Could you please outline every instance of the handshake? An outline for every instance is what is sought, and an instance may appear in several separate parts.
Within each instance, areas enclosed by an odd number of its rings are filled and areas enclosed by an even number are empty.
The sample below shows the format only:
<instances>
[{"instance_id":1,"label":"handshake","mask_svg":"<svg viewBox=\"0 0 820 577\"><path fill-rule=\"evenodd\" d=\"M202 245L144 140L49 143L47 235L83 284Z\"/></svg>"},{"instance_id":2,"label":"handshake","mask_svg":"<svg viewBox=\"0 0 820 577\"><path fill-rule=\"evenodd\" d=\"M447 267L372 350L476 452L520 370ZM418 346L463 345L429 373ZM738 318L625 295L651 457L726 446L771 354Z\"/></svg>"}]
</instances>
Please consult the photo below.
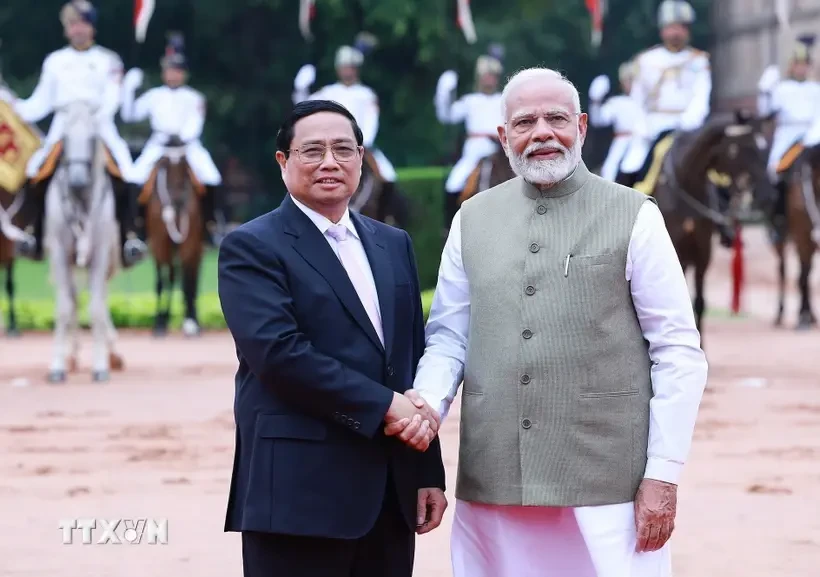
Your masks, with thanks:
<instances>
[{"instance_id":1,"label":"handshake","mask_svg":"<svg viewBox=\"0 0 820 577\"><path fill-rule=\"evenodd\" d=\"M393 400L384 418L385 426L384 431L387 436L396 436L410 447L420 451L426 451L438 432L441 421L440 415L413 389L409 389L404 394L394 393Z\"/></svg>"}]
</instances>

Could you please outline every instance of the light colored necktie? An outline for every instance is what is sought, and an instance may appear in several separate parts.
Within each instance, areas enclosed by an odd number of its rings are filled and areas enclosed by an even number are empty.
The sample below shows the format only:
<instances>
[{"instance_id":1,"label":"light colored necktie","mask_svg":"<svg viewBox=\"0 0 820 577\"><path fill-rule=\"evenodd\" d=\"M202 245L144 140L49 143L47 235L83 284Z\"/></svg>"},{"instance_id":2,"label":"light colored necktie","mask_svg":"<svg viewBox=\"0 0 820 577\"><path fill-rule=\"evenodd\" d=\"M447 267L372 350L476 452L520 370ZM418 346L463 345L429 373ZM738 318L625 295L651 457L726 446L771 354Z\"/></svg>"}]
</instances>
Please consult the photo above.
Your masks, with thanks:
<instances>
[{"instance_id":1,"label":"light colored necktie","mask_svg":"<svg viewBox=\"0 0 820 577\"><path fill-rule=\"evenodd\" d=\"M377 298L365 272L357 261L353 244L354 240L345 226L337 224L328 229L327 234L337 241L339 257L358 296L382 344L384 344L383 333L379 308Z\"/></svg>"}]
</instances>

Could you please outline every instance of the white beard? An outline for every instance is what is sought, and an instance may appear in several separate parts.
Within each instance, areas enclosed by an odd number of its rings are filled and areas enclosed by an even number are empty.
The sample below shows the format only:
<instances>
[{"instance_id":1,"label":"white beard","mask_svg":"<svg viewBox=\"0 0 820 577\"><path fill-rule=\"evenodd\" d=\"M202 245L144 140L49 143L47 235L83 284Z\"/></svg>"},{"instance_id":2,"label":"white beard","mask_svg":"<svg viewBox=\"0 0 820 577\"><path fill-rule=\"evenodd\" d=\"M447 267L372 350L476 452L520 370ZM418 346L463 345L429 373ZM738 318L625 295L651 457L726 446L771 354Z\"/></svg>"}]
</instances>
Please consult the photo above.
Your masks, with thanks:
<instances>
[{"instance_id":1,"label":"white beard","mask_svg":"<svg viewBox=\"0 0 820 577\"><path fill-rule=\"evenodd\" d=\"M568 149L558 143L534 143L527 147L521 156L517 154L507 145L506 150L513 172L529 183L536 186L551 186L566 179L577 167L581 159L582 144L580 138L576 138L572 148ZM540 149L560 150L563 154L559 158L540 160L528 160L528 155Z\"/></svg>"}]
</instances>

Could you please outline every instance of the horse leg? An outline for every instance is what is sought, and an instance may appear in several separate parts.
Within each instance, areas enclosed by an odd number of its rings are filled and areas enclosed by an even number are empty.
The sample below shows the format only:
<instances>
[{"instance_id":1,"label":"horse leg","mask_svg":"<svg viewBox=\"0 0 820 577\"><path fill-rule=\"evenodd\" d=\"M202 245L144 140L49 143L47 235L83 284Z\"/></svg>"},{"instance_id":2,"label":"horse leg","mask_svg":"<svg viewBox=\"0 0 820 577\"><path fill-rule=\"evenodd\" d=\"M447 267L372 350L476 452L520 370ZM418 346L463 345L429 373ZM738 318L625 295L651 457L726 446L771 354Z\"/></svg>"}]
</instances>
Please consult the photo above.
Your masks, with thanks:
<instances>
[{"instance_id":1,"label":"horse leg","mask_svg":"<svg viewBox=\"0 0 820 577\"><path fill-rule=\"evenodd\" d=\"M49 247L51 252L49 260L55 288L55 315L53 356L48 375L48 381L52 383L60 383L66 381L67 333L73 317L76 313L72 287L73 282L71 266L68 262L66 251L59 243L53 243L53 246Z\"/></svg>"},{"instance_id":2,"label":"horse leg","mask_svg":"<svg viewBox=\"0 0 820 577\"><path fill-rule=\"evenodd\" d=\"M12 259L6 264L6 291L9 310L8 311L8 323L6 329L7 335L11 337L19 336L19 331L17 325L15 306L14 300L15 292L15 286L13 274L14 266L14 260Z\"/></svg>"},{"instance_id":3,"label":"horse leg","mask_svg":"<svg viewBox=\"0 0 820 577\"><path fill-rule=\"evenodd\" d=\"M165 286L164 279L164 265L156 259L155 263L156 283L155 287L156 299L156 311L153 332L155 336L163 336L167 331L167 323L163 318L163 314L164 308L162 299Z\"/></svg>"},{"instance_id":4,"label":"horse leg","mask_svg":"<svg viewBox=\"0 0 820 577\"><path fill-rule=\"evenodd\" d=\"M98 249L92 260L88 275L88 283L90 296L89 305L89 313L93 342L92 365L92 377L95 382L103 382L108 380L110 371L109 344L107 293L107 282L110 254L109 250L102 250Z\"/></svg>"},{"instance_id":5,"label":"horse leg","mask_svg":"<svg viewBox=\"0 0 820 577\"><path fill-rule=\"evenodd\" d=\"M183 332L186 336L198 336L201 331L197 316L196 303L201 259L198 254L182 263L182 286L185 303L185 317L182 328Z\"/></svg>"},{"instance_id":6,"label":"horse leg","mask_svg":"<svg viewBox=\"0 0 820 577\"><path fill-rule=\"evenodd\" d=\"M785 307L786 279L786 267L785 246L785 242L779 242L776 246L776 250L779 261L778 264L778 310L775 319L774 325L778 327L782 326L783 318Z\"/></svg>"},{"instance_id":7,"label":"horse leg","mask_svg":"<svg viewBox=\"0 0 820 577\"><path fill-rule=\"evenodd\" d=\"M800 265L799 288L801 295L801 303L797 328L799 330L806 330L812 327L816 323L816 319L812 310L811 304L809 280L814 249L813 243L809 241L803 247L799 248Z\"/></svg>"}]
</instances>

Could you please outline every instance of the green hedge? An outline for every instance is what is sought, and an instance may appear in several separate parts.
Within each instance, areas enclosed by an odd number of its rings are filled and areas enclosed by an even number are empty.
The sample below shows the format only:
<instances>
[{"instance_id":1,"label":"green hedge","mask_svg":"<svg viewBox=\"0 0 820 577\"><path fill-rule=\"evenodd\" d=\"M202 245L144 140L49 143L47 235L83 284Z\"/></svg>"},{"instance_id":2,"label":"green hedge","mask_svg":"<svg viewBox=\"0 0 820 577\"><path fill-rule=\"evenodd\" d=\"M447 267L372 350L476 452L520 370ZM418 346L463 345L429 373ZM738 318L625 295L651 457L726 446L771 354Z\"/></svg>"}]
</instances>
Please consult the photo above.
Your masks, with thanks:
<instances>
[{"instance_id":1,"label":"green hedge","mask_svg":"<svg viewBox=\"0 0 820 577\"><path fill-rule=\"evenodd\" d=\"M114 294L109 297L109 305L114 325L119 328L149 329L153 326L157 298L152 294L144 293L130 295ZM19 330L24 331L45 331L52 330L54 323L54 302L49 300L23 300L16 303ZM220 330L226 328L218 296L212 292L199 297L198 302L199 321L203 328L209 330ZM181 326L183 309L177 291L172 308L171 327L176 330ZM89 328L89 320L87 312L88 295L84 295L80 300L80 323L83 328ZM426 319L434 292L430 290L421 294ZM3 302L1 307L4 321L7 317L7 303Z\"/></svg>"},{"instance_id":2,"label":"green hedge","mask_svg":"<svg viewBox=\"0 0 820 577\"><path fill-rule=\"evenodd\" d=\"M410 198L413 208L412 223L407 231L412 237L419 269L419 276L422 289L434 288L437 280L439 263L444 243L442 235L444 207L444 184L450 167L420 167L398 170L398 183L402 191Z\"/></svg>"}]
</instances>

